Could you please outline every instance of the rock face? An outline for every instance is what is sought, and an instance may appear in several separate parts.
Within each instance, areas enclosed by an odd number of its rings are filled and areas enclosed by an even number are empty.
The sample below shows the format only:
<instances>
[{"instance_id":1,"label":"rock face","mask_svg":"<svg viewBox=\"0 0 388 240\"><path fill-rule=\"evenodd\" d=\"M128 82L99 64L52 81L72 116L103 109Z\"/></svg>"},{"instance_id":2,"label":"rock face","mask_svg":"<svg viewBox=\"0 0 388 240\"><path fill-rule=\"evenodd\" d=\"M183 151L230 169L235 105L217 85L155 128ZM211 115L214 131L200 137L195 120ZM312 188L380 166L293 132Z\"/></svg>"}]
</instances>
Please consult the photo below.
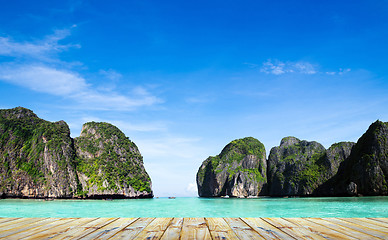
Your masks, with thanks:
<instances>
[{"instance_id":1,"label":"rock face","mask_svg":"<svg viewBox=\"0 0 388 240\"><path fill-rule=\"evenodd\" d=\"M331 179L324 184L316 191L316 195L331 196L345 196L368 195L388 195L388 128L388 124L380 121L375 121L358 141L352 150L349 156L340 166L337 174Z\"/></svg>"},{"instance_id":2,"label":"rock face","mask_svg":"<svg viewBox=\"0 0 388 240\"><path fill-rule=\"evenodd\" d=\"M225 147L220 154L214 157L210 157L203 162L197 173L197 179L198 193L200 197L216 197L228 195L235 197L243 197L265 195L267 179L266 174L266 154L264 146L260 141L251 137L235 140L234 140Z\"/></svg>"},{"instance_id":3,"label":"rock face","mask_svg":"<svg viewBox=\"0 0 388 240\"><path fill-rule=\"evenodd\" d=\"M352 150L355 143L353 142L339 142L341 143L336 143L331 146L326 152L325 164L326 168L326 179L328 179L334 176L338 171L340 164L346 159L350 156Z\"/></svg>"},{"instance_id":4,"label":"rock face","mask_svg":"<svg viewBox=\"0 0 388 240\"><path fill-rule=\"evenodd\" d=\"M312 195L315 190L322 184L336 174L340 163L348 157L354 143L344 142L334 144L327 150L320 144L314 141L310 142L304 140L302 141L294 137L287 137L282 139L279 147L272 148L268 160L268 171L269 195L274 196L305 196Z\"/></svg>"},{"instance_id":5,"label":"rock face","mask_svg":"<svg viewBox=\"0 0 388 240\"><path fill-rule=\"evenodd\" d=\"M80 137L75 138L75 143L78 160L78 174L82 187L82 194L89 197L98 196L109 196L116 195L126 197L152 197L151 182L150 178L144 169L142 157L136 145L132 142L116 127L107 123L100 123L90 122L83 125Z\"/></svg>"},{"instance_id":6,"label":"rock face","mask_svg":"<svg viewBox=\"0 0 388 240\"><path fill-rule=\"evenodd\" d=\"M77 175L75 169L75 153L72 139L70 137L70 130L66 123L62 121L53 123L39 119L32 111L19 107L14 109L4 110L0 110L0 195L7 197L24 197L41 198L46 197L69 198L76 194L78 182Z\"/></svg>"},{"instance_id":7,"label":"rock face","mask_svg":"<svg viewBox=\"0 0 388 240\"><path fill-rule=\"evenodd\" d=\"M76 145L71 137L68 125L63 121L53 123L40 119L30 110L19 107L14 109L0 110L0 197L56 198L92 197L99 198L108 196L113 198L118 197L152 197L151 181L144 169L142 158L135 144L125 137L123 133L113 126L105 123L93 123L85 124L82 135L76 140Z\"/></svg>"},{"instance_id":8,"label":"rock face","mask_svg":"<svg viewBox=\"0 0 388 240\"><path fill-rule=\"evenodd\" d=\"M286 195L290 196L301 195L307 195L311 193L311 189L317 181L320 181L320 167L322 164L325 153L325 149L321 144L314 142L302 141L294 137L287 137L282 139L279 147L275 147L271 149L268 161L268 174L270 185L269 194L275 196L281 196Z\"/></svg>"}]
</instances>

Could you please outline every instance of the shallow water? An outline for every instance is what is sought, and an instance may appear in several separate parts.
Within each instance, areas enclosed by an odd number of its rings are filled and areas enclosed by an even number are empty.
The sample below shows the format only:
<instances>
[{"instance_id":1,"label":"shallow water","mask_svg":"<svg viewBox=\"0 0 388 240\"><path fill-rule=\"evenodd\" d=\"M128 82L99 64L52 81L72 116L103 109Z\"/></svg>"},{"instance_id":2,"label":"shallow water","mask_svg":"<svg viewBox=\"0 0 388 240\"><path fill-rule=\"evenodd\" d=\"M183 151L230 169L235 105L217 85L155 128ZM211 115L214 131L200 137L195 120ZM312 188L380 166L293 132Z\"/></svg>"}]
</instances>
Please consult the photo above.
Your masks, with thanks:
<instances>
[{"instance_id":1,"label":"shallow water","mask_svg":"<svg viewBox=\"0 0 388 240\"><path fill-rule=\"evenodd\" d=\"M39 200L5 199L0 200L0 217L388 217L388 197L355 197L353 198L275 198L241 199L199 198L182 198L170 199L166 198L150 199L136 199L107 201L99 200L61 200L47 201Z\"/></svg>"}]
</instances>

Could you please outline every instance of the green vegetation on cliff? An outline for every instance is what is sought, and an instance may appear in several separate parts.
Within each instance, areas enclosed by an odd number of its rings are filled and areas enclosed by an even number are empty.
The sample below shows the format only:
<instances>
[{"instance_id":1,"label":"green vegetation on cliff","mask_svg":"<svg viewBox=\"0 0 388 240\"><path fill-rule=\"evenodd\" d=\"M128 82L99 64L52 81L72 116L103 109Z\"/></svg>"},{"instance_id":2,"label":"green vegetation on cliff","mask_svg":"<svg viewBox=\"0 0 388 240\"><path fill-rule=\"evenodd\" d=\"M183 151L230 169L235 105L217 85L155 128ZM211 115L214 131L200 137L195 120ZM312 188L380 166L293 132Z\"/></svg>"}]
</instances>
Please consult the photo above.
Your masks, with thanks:
<instances>
[{"instance_id":1,"label":"green vegetation on cliff","mask_svg":"<svg viewBox=\"0 0 388 240\"><path fill-rule=\"evenodd\" d=\"M252 137L245 137L247 138L238 139L234 140L227 145L221 152L218 156L212 158L212 162L213 166L218 166L221 160L224 163L231 163L236 162L240 163L247 155L251 155L260 157L265 156L265 148L263 144L258 140Z\"/></svg>"},{"instance_id":2,"label":"green vegetation on cliff","mask_svg":"<svg viewBox=\"0 0 388 240\"><path fill-rule=\"evenodd\" d=\"M78 170L84 174L88 179L86 188L87 192L91 186L97 186L97 191L112 190L116 193L121 189L130 186L136 191L145 192L151 192L150 179L143 167L142 157L135 144L131 141L116 127L108 123L102 123L90 122L83 125L81 136L75 139L75 143L77 150L78 166Z\"/></svg>"},{"instance_id":3,"label":"green vegetation on cliff","mask_svg":"<svg viewBox=\"0 0 388 240\"><path fill-rule=\"evenodd\" d=\"M197 181L199 193L200 196L217 196L221 195L242 196L257 196L261 191L262 186L266 183L266 157L264 145L258 140L251 137L244 138L235 140L226 145L219 155L212 157L210 157L203 162L197 173ZM241 188L237 187L237 185L245 186ZM218 186L216 190L212 186Z\"/></svg>"},{"instance_id":4,"label":"green vegetation on cliff","mask_svg":"<svg viewBox=\"0 0 388 240\"><path fill-rule=\"evenodd\" d=\"M376 121L370 125L368 129L359 139L352 149L351 153L347 159L341 164L337 174L333 179L324 184L321 188L317 190L317 195L341 195L345 196L368 195L388 195L388 140L388 123L379 121Z\"/></svg>"},{"instance_id":5,"label":"green vegetation on cliff","mask_svg":"<svg viewBox=\"0 0 388 240\"><path fill-rule=\"evenodd\" d=\"M351 150L344 154L345 149L351 148L351 144L347 143L341 143L334 145L327 151L321 144L314 142L302 141L294 137L286 137L281 140L280 146L272 148L270 154L268 161L269 187L270 195L280 196L289 195L293 196L302 195L311 195L317 187L335 174L338 168L339 162L344 160ZM332 156L337 155L337 160Z\"/></svg>"},{"instance_id":6,"label":"green vegetation on cliff","mask_svg":"<svg viewBox=\"0 0 388 240\"><path fill-rule=\"evenodd\" d=\"M64 122L59 122L53 123L40 119L28 109L19 107L14 109L0 110L0 126L1 132L0 143L3 148L4 154L2 159L5 161L10 152L15 153L19 153L19 156L16 156L16 167L28 173L34 181L44 180L44 173L40 171L43 163L42 160L42 156L45 146L56 154L61 155L63 143L71 144L68 127ZM59 165L63 170L66 166L66 160L62 158L59 163Z\"/></svg>"},{"instance_id":7,"label":"green vegetation on cliff","mask_svg":"<svg viewBox=\"0 0 388 240\"><path fill-rule=\"evenodd\" d=\"M80 137L73 140L70 136L69 126L64 121L54 122L49 122L39 118L30 110L18 106L18 108L0 110L0 196L17 197L45 197L68 198L79 196L91 197L101 195L114 195L126 197L148 197L152 196L150 179L144 168L142 157L135 144L128 139L117 127L107 123L86 123ZM93 187L91 193L89 187Z\"/></svg>"},{"instance_id":8,"label":"green vegetation on cliff","mask_svg":"<svg viewBox=\"0 0 388 240\"><path fill-rule=\"evenodd\" d=\"M12 192L15 185L20 184L24 181L30 182L38 188L51 194L50 189L52 188L54 172L47 169L47 166L55 167L56 171L56 175L60 175L61 180L56 182L57 185L68 181L61 178L69 178L68 166L74 169L75 165L74 158L74 151L71 150L72 146L72 142L69 129L66 123L62 121L53 123L40 119L30 110L20 107L12 109L0 110L0 164L0 185L3 192ZM76 189L70 188L60 190L67 196L72 194ZM17 182L15 181L20 178L25 180ZM72 180L77 181L77 179Z\"/></svg>"}]
</instances>

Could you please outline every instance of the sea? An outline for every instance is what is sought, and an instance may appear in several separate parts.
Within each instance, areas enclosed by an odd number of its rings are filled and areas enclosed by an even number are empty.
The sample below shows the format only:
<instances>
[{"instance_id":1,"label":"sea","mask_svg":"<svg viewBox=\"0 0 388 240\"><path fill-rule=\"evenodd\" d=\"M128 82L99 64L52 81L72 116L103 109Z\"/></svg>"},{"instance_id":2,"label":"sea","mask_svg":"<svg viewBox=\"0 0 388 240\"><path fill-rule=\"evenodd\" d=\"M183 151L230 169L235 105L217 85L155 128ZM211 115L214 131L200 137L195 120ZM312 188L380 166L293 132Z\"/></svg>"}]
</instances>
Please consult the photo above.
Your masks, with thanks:
<instances>
[{"instance_id":1,"label":"sea","mask_svg":"<svg viewBox=\"0 0 388 240\"><path fill-rule=\"evenodd\" d=\"M211 198L185 197L172 199L166 198L140 199L110 200L58 200L48 201L36 199L0 199L0 217L112 217L384 217L388 217L388 197L383 197L336 197L314 198L274 198L266 197L253 199L223 198Z\"/></svg>"}]
</instances>

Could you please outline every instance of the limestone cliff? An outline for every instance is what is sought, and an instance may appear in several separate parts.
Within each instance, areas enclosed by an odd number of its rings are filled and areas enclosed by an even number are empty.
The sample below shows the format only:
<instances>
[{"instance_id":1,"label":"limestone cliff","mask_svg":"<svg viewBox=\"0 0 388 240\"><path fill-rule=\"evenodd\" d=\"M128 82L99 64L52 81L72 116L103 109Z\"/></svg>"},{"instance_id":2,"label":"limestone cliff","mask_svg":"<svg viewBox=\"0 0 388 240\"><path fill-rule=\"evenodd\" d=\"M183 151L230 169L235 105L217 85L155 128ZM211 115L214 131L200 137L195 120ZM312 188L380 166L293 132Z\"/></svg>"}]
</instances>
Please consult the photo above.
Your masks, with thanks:
<instances>
[{"instance_id":1,"label":"limestone cliff","mask_svg":"<svg viewBox=\"0 0 388 240\"><path fill-rule=\"evenodd\" d=\"M343 142L334 144L327 150L320 144L315 142L302 141L294 137L287 137L282 139L279 147L272 148L268 160L268 169L269 195L274 196L305 196L312 195L315 189L336 174L340 163L346 159L350 152L354 143Z\"/></svg>"},{"instance_id":2,"label":"limestone cliff","mask_svg":"<svg viewBox=\"0 0 388 240\"><path fill-rule=\"evenodd\" d=\"M348 158L344 161L341 164L337 174L318 189L316 191L316 195L333 196L345 196L368 195L388 195L388 123L377 121L370 125L370 126L366 132L362 135L353 148Z\"/></svg>"},{"instance_id":3,"label":"limestone cliff","mask_svg":"<svg viewBox=\"0 0 388 240\"><path fill-rule=\"evenodd\" d=\"M203 162L197 173L197 183L199 196L204 197L214 197L227 195L237 197L241 197L256 196L265 194L267 180L266 173L266 155L264 145L259 141L251 137L235 140L230 143L222 150L220 154L214 157L210 157Z\"/></svg>"},{"instance_id":4,"label":"limestone cliff","mask_svg":"<svg viewBox=\"0 0 388 240\"><path fill-rule=\"evenodd\" d=\"M49 197L60 198L69 198L76 194L78 182L77 175L75 171L75 153L71 137L69 128L65 122L61 121L53 123L40 119L30 110L19 107L14 109L0 110L0 195L4 197L20 197L43 198Z\"/></svg>"},{"instance_id":5,"label":"limestone cliff","mask_svg":"<svg viewBox=\"0 0 388 240\"><path fill-rule=\"evenodd\" d=\"M18 108L0 110L0 197L41 198L71 198L80 197L101 198L152 197L151 181L143 166L142 156L134 143L129 140L122 132L112 125L105 123L85 123L80 137L76 139L76 145L70 135L69 127L64 121L54 122L49 122L39 118L30 110L18 106Z\"/></svg>"},{"instance_id":6,"label":"limestone cliff","mask_svg":"<svg viewBox=\"0 0 388 240\"><path fill-rule=\"evenodd\" d=\"M78 159L78 175L82 185L82 194L89 197L98 196L112 196L135 197L152 197L151 184L150 178L144 168L142 157L136 145L131 141L116 127L107 123L102 123L90 122L83 125L80 137L75 138L76 151Z\"/></svg>"}]
</instances>

